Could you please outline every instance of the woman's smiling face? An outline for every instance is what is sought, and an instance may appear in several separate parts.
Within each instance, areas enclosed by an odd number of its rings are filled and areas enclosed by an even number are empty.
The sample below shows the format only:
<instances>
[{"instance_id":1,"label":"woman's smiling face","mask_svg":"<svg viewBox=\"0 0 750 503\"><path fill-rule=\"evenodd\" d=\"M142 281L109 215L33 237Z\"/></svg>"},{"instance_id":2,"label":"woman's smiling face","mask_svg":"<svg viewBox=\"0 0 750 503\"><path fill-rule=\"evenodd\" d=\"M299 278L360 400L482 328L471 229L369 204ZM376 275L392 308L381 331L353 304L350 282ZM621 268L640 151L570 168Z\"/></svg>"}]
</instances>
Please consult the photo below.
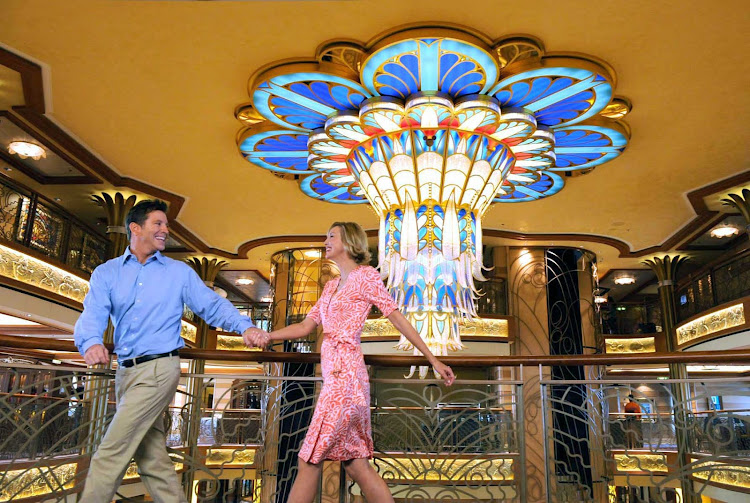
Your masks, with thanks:
<instances>
[{"instance_id":1,"label":"woman's smiling face","mask_svg":"<svg viewBox=\"0 0 750 503\"><path fill-rule=\"evenodd\" d=\"M347 253L341 238L341 230L337 225L328 230L326 239L324 243L326 254L326 258L334 261L338 258L344 257Z\"/></svg>"}]
</instances>

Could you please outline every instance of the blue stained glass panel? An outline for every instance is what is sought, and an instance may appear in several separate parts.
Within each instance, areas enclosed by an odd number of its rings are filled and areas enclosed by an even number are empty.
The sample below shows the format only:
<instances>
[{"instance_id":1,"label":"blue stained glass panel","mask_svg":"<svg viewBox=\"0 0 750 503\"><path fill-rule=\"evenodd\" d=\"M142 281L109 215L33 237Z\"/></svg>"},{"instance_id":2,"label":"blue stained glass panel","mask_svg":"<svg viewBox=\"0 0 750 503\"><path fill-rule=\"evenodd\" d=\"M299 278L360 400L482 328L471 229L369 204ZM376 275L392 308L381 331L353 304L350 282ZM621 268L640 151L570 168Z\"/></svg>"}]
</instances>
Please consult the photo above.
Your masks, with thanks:
<instances>
[{"instance_id":1,"label":"blue stained glass panel","mask_svg":"<svg viewBox=\"0 0 750 503\"><path fill-rule=\"evenodd\" d=\"M344 86L323 82L318 81L308 83L299 82L290 84L288 89L300 95L325 104L340 111L349 110L356 110L365 98L365 96Z\"/></svg>"}]
</instances>

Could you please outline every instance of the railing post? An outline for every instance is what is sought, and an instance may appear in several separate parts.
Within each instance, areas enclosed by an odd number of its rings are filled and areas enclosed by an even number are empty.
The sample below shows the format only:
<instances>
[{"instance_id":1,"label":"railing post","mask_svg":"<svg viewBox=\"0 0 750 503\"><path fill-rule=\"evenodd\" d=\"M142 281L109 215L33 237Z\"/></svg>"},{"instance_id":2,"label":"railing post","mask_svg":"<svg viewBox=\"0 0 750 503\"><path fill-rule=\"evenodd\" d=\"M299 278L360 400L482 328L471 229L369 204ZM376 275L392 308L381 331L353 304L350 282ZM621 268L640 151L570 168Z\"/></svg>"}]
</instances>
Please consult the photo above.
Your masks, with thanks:
<instances>
[{"instance_id":1,"label":"railing post","mask_svg":"<svg viewBox=\"0 0 750 503\"><path fill-rule=\"evenodd\" d=\"M678 268L687 258L678 256L672 257L668 256L644 261L656 274L658 281L658 289L662 307L663 323L663 331L668 352L675 352L678 346L675 329L676 325L675 281ZM690 443L688 435L688 413L689 387L681 382L671 384L671 391L675 402L674 413L676 441L677 445L678 467L681 475L680 480L684 503L699 503L700 499L694 492L692 482L687 471L690 464ZM669 380L680 380L687 379L686 363L671 363L669 367Z\"/></svg>"},{"instance_id":2,"label":"railing post","mask_svg":"<svg viewBox=\"0 0 750 503\"><path fill-rule=\"evenodd\" d=\"M187 379L186 388L188 399L186 406L187 416L185 432L183 440L187 450L185 462L193 464L193 466L187 466L183 474L183 490L188 501L192 501L195 478L195 466L199 457L198 442L200 431L203 402L203 377L191 377ZM225 260L192 257L186 260L208 287L213 288L216 277L220 270L228 264ZM200 349L206 349L209 329L208 325L202 318L197 318L196 346ZM203 374L205 370L205 359L191 359L188 370L189 374ZM213 404L206 404L210 407Z\"/></svg>"},{"instance_id":3,"label":"railing post","mask_svg":"<svg viewBox=\"0 0 750 503\"><path fill-rule=\"evenodd\" d=\"M546 386L543 382L544 376L543 366L539 364L539 371L540 407L542 423L543 439L542 438L543 446L544 465L546 502L548 503L552 503L551 497L552 491L550 476L555 467L550 465L549 442L548 433L549 431L547 418L548 414L546 404L546 399L547 393Z\"/></svg>"},{"instance_id":4,"label":"railing post","mask_svg":"<svg viewBox=\"0 0 750 503\"><path fill-rule=\"evenodd\" d=\"M516 481L516 485L520 502L527 502L526 470L525 435L525 420L523 389L523 385L516 385L516 420L518 431L519 469L517 473L521 479ZM519 365L519 372L520 380L523 381L523 365Z\"/></svg>"}]
</instances>

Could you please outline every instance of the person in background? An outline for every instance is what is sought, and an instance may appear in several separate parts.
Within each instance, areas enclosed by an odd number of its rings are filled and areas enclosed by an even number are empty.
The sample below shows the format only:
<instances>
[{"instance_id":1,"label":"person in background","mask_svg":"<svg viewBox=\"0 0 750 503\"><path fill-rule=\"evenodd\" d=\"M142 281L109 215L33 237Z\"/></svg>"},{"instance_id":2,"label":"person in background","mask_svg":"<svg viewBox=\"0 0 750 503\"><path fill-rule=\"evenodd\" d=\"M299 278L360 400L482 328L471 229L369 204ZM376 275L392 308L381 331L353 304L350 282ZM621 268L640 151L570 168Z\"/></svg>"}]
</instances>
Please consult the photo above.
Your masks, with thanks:
<instances>
[{"instance_id":1,"label":"person in background","mask_svg":"<svg viewBox=\"0 0 750 503\"><path fill-rule=\"evenodd\" d=\"M641 421L642 411L640 406L635 400L633 394L628 394L628 401L625 405L624 410L626 414L625 427L627 443L627 447L632 448L638 448L642 447L642 428Z\"/></svg>"}]
</instances>

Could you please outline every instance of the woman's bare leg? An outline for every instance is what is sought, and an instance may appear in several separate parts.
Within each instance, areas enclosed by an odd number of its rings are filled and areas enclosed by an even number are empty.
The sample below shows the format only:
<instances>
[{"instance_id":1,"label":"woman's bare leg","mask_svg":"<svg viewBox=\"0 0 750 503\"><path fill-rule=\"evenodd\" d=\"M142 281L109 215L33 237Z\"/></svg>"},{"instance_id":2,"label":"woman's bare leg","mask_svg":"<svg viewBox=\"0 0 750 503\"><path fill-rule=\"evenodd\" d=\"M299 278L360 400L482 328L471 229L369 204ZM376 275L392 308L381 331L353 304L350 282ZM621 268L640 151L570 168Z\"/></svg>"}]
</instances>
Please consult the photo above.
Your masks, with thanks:
<instances>
[{"instance_id":1,"label":"woman's bare leg","mask_svg":"<svg viewBox=\"0 0 750 503\"><path fill-rule=\"evenodd\" d=\"M298 471L287 503L312 503L318 491L319 481L322 470L322 462L318 464L313 464L306 462L298 457Z\"/></svg>"},{"instance_id":2,"label":"woman's bare leg","mask_svg":"<svg viewBox=\"0 0 750 503\"><path fill-rule=\"evenodd\" d=\"M394 502L387 485L370 464L367 459L354 459L343 462L344 466L347 473L359 486L368 503L392 503Z\"/></svg>"}]
</instances>

